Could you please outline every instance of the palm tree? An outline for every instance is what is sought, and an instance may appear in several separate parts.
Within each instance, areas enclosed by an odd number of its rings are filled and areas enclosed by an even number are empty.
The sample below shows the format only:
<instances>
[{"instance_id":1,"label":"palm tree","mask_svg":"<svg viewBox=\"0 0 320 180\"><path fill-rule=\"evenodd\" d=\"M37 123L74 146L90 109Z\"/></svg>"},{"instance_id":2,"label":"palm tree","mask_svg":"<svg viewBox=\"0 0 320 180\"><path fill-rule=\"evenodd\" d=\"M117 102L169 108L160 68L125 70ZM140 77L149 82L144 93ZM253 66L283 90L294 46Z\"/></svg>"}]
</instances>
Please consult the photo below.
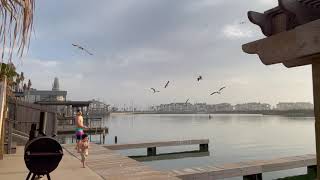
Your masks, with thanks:
<instances>
[{"instance_id":1,"label":"palm tree","mask_svg":"<svg viewBox=\"0 0 320 180\"><path fill-rule=\"evenodd\" d=\"M25 47L28 47L32 28L33 21L33 17L35 6L35 0L0 0L0 17L1 21L0 30L0 44L2 48L1 53L1 61L3 61L5 54L6 49L9 48L8 55L8 61L11 62L12 57L13 49L17 47L17 54L22 57Z\"/></svg>"}]
</instances>

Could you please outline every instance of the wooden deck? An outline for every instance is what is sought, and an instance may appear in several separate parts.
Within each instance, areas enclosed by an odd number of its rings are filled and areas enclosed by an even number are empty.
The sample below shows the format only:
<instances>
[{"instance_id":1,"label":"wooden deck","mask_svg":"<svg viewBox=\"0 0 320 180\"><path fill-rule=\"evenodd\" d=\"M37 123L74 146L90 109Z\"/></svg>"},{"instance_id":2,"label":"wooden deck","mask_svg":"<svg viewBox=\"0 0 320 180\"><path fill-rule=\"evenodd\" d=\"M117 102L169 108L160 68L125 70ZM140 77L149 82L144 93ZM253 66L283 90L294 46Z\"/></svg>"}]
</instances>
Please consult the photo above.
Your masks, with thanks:
<instances>
[{"instance_id":1,"label":"wooden deck","mask_svg":"<svg viewBox=\"0 0 320 180\"><path fill-rule=\"evenodd\" d=\"M270 160L263 160L244 162L235 163L215 166L211 166L194 168L187 168L180 170L173 170L168 172L170 175L178 177L185 180L208 180L228 178L242 176L246 179L246 177L250 177L247 179L258 179L262 178L262 173L269 172L299 168L304 167L308 167L308 171L316 169L316 155L308 154L309 155L296 156L281 158Z\"/></svg>"},{"instance_id":2,"label":"wooden deck","mask_svg":"<svg viewBox=\"0 0 320 180\"><path fill-rule=\"evenodd\" d=\"M200 139L196 140L189 140L171 141L151 142L143 143L125 144L107 145L103 146L105 147L112 150L121 150L132 149L143 148L147 148L147 156L155 156L157 155L157 151L156 148L159 147L177 146L186 145L199 145L199 151L202 152L208 152L208 149L209 139Z\"/></svg>"},{"instance_id":3,"label":"wooden deck","mask_svg":"<svg viewBox=\"0 0 320 180\"><path fill-rule=\"evenodd\" d=\"M111 150L118 150L135 149L140 148L159 147L165 147L172 146L191 145L209 144L209 139L200 139L196 140L191 140L173 141L168 141L154 142L140 143L122 144L109 145L105 145L103 146Z\"/></svg>"},{"instance_id":4,"label":"wooden deck","mask_svg":"<svg viewBox=\"0 0 320 180\"><path fill-rule=\"evenodd\" d=\"M74 134L75 132L75 126L73 125L65 125L63 126L58 126L57 131L59 135L62 134ZM108 128L106 127L90 127L92 128L88 128L84 130L86 133L91 134L103 134L103 133L107 134L108 132Z\"/></svg>"},{"instance_id":5,"label":"wooden deck","mask_svg":"<svg viewBox=\"0 0 320 180\"><path fill-rule=\"evenodd\" d=\"M133 180L178 180L179 178L172 176L167 173L154 170L144 164L129 158L121 155L100 145L95 144L91 144L90 146L88 159L87 160L87 166L92 170L98 174L104 179L111 180L122 180L126 179ZM63 145L64 149L79 159L80 159L79 153L75 152L74 145Z\"/></svg>"}]
</instances>

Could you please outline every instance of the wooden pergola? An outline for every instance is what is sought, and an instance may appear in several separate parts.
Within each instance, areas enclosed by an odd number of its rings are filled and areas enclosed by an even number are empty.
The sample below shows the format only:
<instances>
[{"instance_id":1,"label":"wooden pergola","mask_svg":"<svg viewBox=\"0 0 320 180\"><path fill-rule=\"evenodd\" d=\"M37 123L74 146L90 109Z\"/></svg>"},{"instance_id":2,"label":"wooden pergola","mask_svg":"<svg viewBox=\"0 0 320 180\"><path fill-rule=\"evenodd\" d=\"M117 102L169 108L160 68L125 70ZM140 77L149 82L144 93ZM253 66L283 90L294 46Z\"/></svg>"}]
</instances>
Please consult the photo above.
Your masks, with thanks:
<instances>
[{"instance_id":1,"label":"wooden pergola","mask_svg":"<svg viewBox=\"0 0 320 180\"><path fill-rule=\"evenodd\" d=\"M313 90L314 102L315 126L316 154L317 152L317 179L320 179L320 0L279 0L279 6L262 13L253 12L249 12L248 15L251 22L260 26L263 33L268 37L243 45L242 47L243 51L250 54L257 54L263 63L267 65L282 63L288 68L307 65L312 65Z\"/></svg>"}]
</instances>

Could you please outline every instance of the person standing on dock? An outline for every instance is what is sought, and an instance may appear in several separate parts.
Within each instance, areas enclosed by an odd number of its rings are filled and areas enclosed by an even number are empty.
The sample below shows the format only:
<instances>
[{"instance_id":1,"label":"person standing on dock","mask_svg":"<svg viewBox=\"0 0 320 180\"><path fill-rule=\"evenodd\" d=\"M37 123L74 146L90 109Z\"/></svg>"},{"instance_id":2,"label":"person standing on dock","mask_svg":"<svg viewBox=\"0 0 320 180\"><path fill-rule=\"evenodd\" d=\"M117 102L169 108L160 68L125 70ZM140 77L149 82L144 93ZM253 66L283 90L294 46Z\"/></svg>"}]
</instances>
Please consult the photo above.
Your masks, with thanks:
<instances>
[{"instance_id":1,"label":"person standing on dock","mask_svg":"<svg viewBox=\"0 0 320 180\"><path fill-rule=\"evenodd\" d=\"M76 127L75 131L77 132L75 132L76 138L76 149L79 153L80 152L79 145L80 142L82 138L82 136L84 133L84 129L88 127L84 126L83 121L82 112L79 110L78 109L76 115L75 119Z\"/></svg>"}]
</instances>

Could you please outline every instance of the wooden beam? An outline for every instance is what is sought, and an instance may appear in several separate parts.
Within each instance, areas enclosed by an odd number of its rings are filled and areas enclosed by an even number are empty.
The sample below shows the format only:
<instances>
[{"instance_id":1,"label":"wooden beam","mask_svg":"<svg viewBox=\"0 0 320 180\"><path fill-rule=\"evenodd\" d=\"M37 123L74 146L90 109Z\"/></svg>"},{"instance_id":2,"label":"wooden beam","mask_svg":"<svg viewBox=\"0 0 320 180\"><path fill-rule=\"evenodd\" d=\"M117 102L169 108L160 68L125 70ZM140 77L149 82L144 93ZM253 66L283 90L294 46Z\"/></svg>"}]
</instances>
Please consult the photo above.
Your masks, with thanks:
<instances>
[{"instance_id":1,"label":"wooden beam","mask_svg":"<svg viewBox=\"0 0 320 180\"><path fill-rule=\"evenodd\" d=\"M318 166L317 167L317 179L320 179L320 62L312 64L312 70L313 88L314 105L315 123L315 136L316 144L317 162Z\"/></svg>"},{"instance_id":2,"label":"wooden beam","mask_svg":"<svg viewBox=\"0 0 320 180\"><path fill-rule=\"evenodd\" d=\"M139 148L158 147L164 147L171 146L190 145L194 145L207 144L209 143L209 139L200 139L196 140L191 140L173 141L166 141L156 142L138 143L126 144L108 145L103 146L111 150L116 150L135 149Z\"/></svg>"},{"instance_id":3,"label":"wooden beam","mask_svg":"<svg viewBox=\"0 0 320 180\"><path fill-rule=\"evenodd\" d=\"M299 26L292 30L283 32L270 37L259 40L246 44L242 46L243 51L250 54L257 54L261 60L265 65L280 63L288 64L288 66L300 66L310 64L314 61L318 61L318 59L312 59L312 61L305 61L304 59L300 59L308 56L312 56L320 53L320 20L316 20L306 24ZM293 65L289 64L294 61Z\"/></svg>"},{"instance_id":4,"label":"wooden beam","mask_svg":"<svg viewBox=\"0 0 320 180\"><path fill-rule=\"evenodd\" d=\"M246 177L243 179L261 179L261 173L278 171L291 169L305 167L311 167L316 165L316 156L308 154L309 155L286 157L268 160L257 160L245 162L241 162L221 165L208 166L202 167L186 168L179 170L172 170L168 171L168 174L175 176L184 180L197 179L197 180L206 179L220 179L236 177L241 176Z\"/></svg>"},{"instance_id":5,"label":"wooden beam","mask_svg":"<svg viewBox=\"0 0 320 180\"><path fill-rule=\"evenodd\" d=\"M4 141L5 129L4 131L5 123L5 117L6 109L5 111L6 105L6 95L7 83L7 79L5 76L4 79L0 84L0 160L4 159L3 158L4 150Z\"/></svg>"}]
</instances>

